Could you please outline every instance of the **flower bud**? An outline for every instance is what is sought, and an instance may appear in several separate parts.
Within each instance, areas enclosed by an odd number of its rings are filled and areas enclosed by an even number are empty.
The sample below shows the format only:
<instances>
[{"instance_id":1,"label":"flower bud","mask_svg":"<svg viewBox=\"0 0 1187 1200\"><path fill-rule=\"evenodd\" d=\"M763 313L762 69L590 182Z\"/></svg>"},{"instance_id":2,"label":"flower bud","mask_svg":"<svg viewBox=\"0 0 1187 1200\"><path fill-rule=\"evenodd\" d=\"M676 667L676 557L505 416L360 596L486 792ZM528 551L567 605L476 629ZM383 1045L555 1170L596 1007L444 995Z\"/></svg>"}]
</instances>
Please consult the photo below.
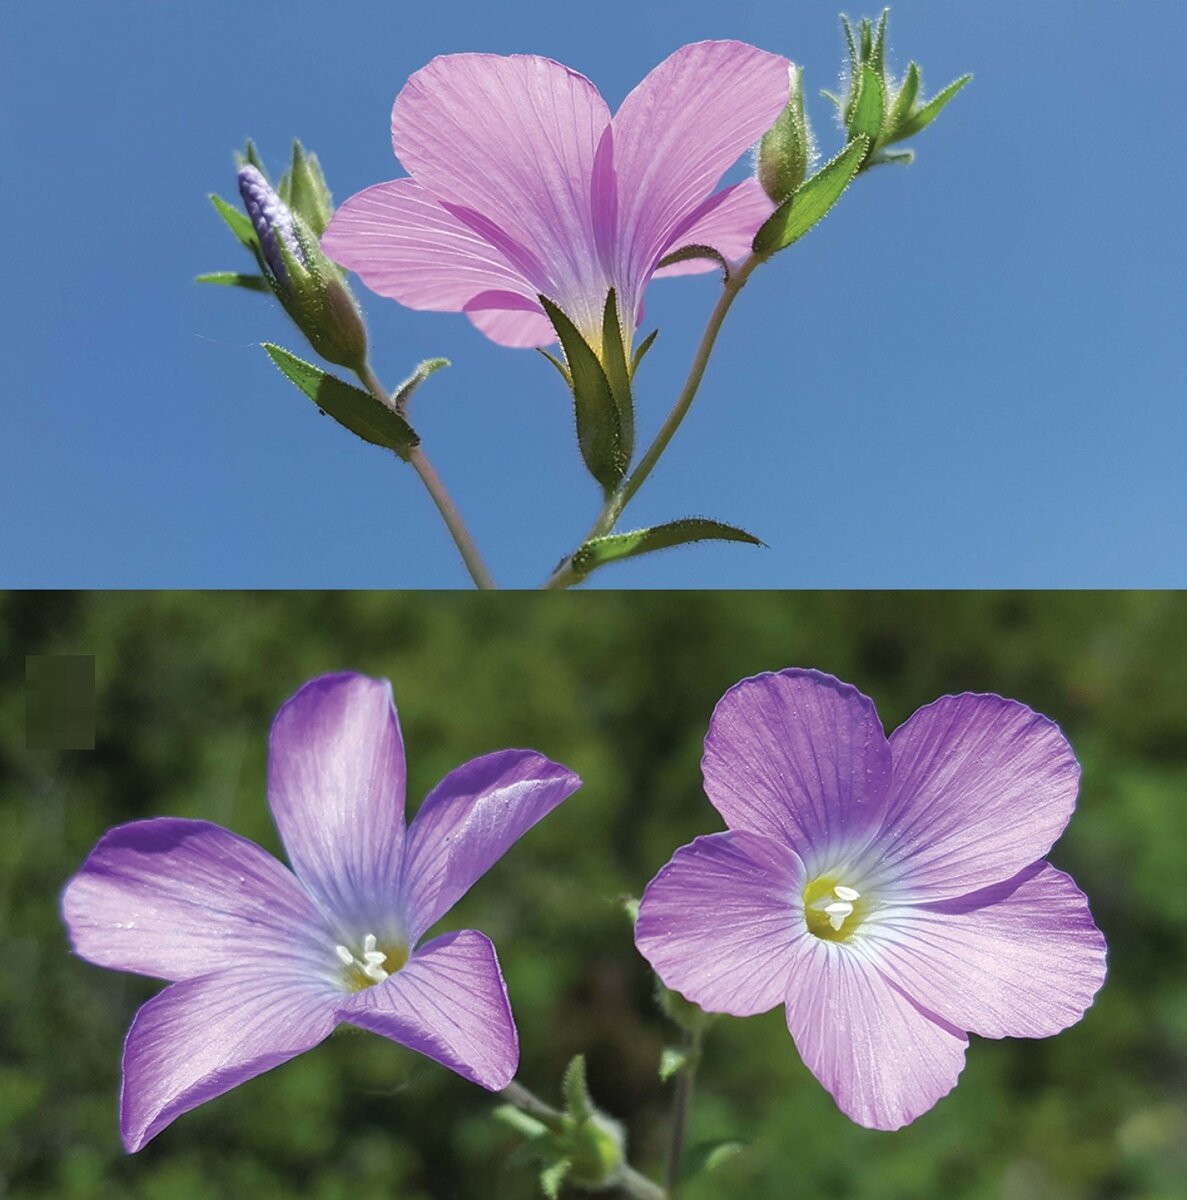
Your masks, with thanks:
<instances>
[{"instance_id":1,"label":"flower bud","mask_svg":"<svg viewBox=\"0 0 1187 1200\"><path fill-rule=\"evenodd\" d=\"M789 67L790 91L788 104L773 126L764 136L759 146L757 168L759 182L771 200L778 204L785 200L798 189L806 177L815 155L814 141L804 108L801 71L792 63Z\"/></svg>"}]
</instances>

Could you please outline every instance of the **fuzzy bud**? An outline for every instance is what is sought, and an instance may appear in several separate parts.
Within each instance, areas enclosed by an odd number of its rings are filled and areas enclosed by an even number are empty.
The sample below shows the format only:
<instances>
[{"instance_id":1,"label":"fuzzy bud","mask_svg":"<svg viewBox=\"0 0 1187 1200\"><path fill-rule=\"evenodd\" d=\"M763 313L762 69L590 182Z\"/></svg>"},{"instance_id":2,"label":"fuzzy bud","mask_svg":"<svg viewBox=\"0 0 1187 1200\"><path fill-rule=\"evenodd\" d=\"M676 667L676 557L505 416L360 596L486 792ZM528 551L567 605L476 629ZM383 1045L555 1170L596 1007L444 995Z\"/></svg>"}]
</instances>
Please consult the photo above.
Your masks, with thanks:
<instances>
[{"instance_id":1,"label":"fuzzy bud","mask_svg":"<svg viewBox=\"0 0 1187 1200\"><path fill-rule=\"evenodd\" d=\"M806 177L815 155L814 139L804 109L801 71L793 64L789 67L790 91L788 104L773 126L764 136L759 146L757 168L759 182L771 200L779 205L798 189Z\"/></svg>"}]
</instances>

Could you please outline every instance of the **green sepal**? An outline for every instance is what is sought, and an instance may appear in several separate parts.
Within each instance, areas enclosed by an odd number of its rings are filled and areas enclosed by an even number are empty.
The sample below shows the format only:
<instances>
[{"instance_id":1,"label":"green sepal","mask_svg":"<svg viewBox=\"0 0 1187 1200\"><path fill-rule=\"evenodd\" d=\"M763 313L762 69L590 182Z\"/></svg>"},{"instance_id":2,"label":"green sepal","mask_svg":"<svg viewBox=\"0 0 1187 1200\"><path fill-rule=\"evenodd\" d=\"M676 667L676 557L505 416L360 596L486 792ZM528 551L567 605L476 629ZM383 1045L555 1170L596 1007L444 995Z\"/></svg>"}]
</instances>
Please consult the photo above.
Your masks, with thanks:
<instances>
[{"instance_id":1,"label":"green sepal","mask_svg":"<svg viewBox=\"0 0 1187 1200\"><path fill-rule=\"evenodd\" d=\"M324 234L333 213L332 199L316 154L305 151L299 140L294 140L291 165L287 176L289 184L289 196L283 197L291 208L300 215L319 238Z\"/></svg>"},{"instance_id":2,"label":"green sepal","mask_svg":"<svg viewBox=\"0 0 1187 1200\"><path fill-rule=\"evenodd\" d=\"M609 288L603 316L602 364L618 411L621 447L625 467L633 457L635 429L634 408L631 384L632 373L627 359L623 334L618 314L615 289Z\"/></svg>"},{"instance_id":3,"label":"green sepal","mask_svg":"<svg viewBox=\"0 0 1187 1200\"><path fill-rule=\"evenodd\" d=\"M690 1180L702 1174L714 1171L746 1149L748 1144L736 1139L712 1139L695 1144L687 1150L682 1163L682 1177L686 1180Z\"/></svg>"},{"instance_id":4,"label":"green sepal","mask_svg":"<svg viewBox=\"0 0 1187 1200\"><path fill-rule=\"evenodd\" d=\"M252 139L248 137L243 155L237 157L240 167L245 162L255 167L265 179L268 179L268 173Z\"/></svg>"},{"instance_id":5,"label":"green sepal","mask_svg":"<svg viewBox=\"0 0 1187 1200\"><path fill-rule=\"evenodd\" d=\"M562 1084L562 1091L568 1115L576 1122L584 1122L594 1115L595 1109L588 1088L585 1055L577 1054L571 1059L564 1072Z\"/></svg>"},{"instance_id":6,"label":"green sepal","mask_svg":"<svg viewBox=\"0 0 1187 1200\"><path fill-rule=\"evenodd\" d=\"M869 55L866 60L871 67L878 73L881 80L885 85L885 44L887 25L890 10L888 6L882 11Z\"/></svg>"},{"instance_id":7,"label":"green sepal","mask_svg":"<svg viewBox=\"0 0 1187 1200\"><path fill-rule=\"evenodd\" d=\"M903 165L909 165L914 162L916 156L912 149L899 151L879 150L866 161L865 169L880 165L894 164Z\"/></svg>"},{"instance_id":8,"label":"green sepal","mask_svg":"<svg viewBox=\"0 0 1187 1200\"><path fill-rule=\"evenodd\" d=\"M583 579L594 570L609 563L661 550L705 540L724 540L763 546L761 540L742 529L712 520L701 518L687 518L658 526L593 538L583 544L572 556L571 567L578 579Z\"/></svg>"},{"instance_id":9,"label":"green sepal","mask_svg":"<svg viewBox=\"0 0 1187 1200\"><path fill-rule=\"evenodd\" d=\"M323 411L357 436L370 443L392 450L402 457L419 443L419 437L403 417L367 392L352 386L274 344L262 343L263 347L279 370Z\"/></svg>"},{"instance_id":10,"label":"green sepal","mask_svg":"<svg viewBox=\"0 0 1187 1200\"><path fill-rule=\"evenodd\" d=\"M730 273L730 264L720 252L711 246L699 244L693 244L681 248L667 255L658 262L656 270L686 261L697 259L705 259L713 261L721 267L727 280Z\"/></svg>"},{"instance_id":11,"label":"green sepal","mask_svg":"<svg viewBox=\"0 0 1187 1200\"><path fill-rule=\"evenodd\" d=\"M697 1056L691 1047L679 1046L666 1046L662 1052L658 1070L658 1075L661 1082L667 1082L691 1064Z\"/></svg>"},{"instance_id":12,"label":"green sepal","mask_svg":"<svg viewBox=\"0 0 1187 1200\"><path fill-rule=\"evenodd\" d=\"M567 366L563 362L550 352L542 347L536 347L537 351L547 359L558 371L561 375L567 386L572 390L573 384L572 377Z\"/></svg>"},{"instance_id":13,"label":"green sepal","mask_svg":"<svg viewBox=\"0 0 1187 1200\"><path fill-rule=\"evenodd\" d=\"M707 1012L675 991L668 988L656 976L655 981L655 1000L662 1013L687 1033L694 1035L703 1033L715 1023L719 1014Z\"/></svg>"},{"instance_id":14,"label":"green sepal","mask_svg":"<svg viewBox=\"0 0 1187 1200\"><path fill-rule=\"evenodd\" d=\"M625 895L620 897L618 902L633 927L637 922L641 905L640 899L632 895Z\"/></svg>"},{"instance_id":15,"label":"green sepal","mask_svg":"<svg viewBox=\"0 0 1187 1200\"><path fill-rule=\"evenodd\" d=\"M210 193L209 198L216 210L240 242L258 256L259 248L257 236L251 221L243 212L226 201L216 193Z\"/></svg>"},{"instance_id":16,"label":"green sepal","mask_svg":"<svg viewBox=\"0 0 1187 1200\"><path fill-rule=\"evenodd\" d=\"M579 447L587 468L608 496L623 478L628 460L623 451L623 439L619 411L610 382L596 354L566 314L542 293L539 298L556 331L565 355L571 382Z\"/></svg>"},{"instance_id":17,"label":"green sepal","mask_svg":"<svg viewBox=\"0 0 1187 1200\"><path fill-rule=\"evenodd\" d=\"M886 114L886 96L882 75L867 64L862 67L860 73L855 79L856 99L848 126L850 139L865 135L872 147L882 130Z\"/></svg>"},{"instance_id":18,"label":"green sepal","mask_svg":"<svg viewBox=\"0 0 1187 1200\"><path fill-rule=\"evenodd\" d=\"M567 1159L560 1159L542 1169L540 1175L540 1182L543 1193L550 1200L559 1200L561 1185L572 1169L572 1162Z\"/></svg>"},{"instance_id":19,"label":"green sepal","mask_svg":"<svg viewBox=\"0 0 1187 1200\"><path fill-rule=\"evenodd\" d=\"M548 1132L549 1127L542 1122L511 1104L505 1104L499 1106L492 1111L492 1116L529 1139L536 1139Z\"/></svg>"},{"instance_id":20,"label":"green sepal","mask_svg":"<svg viewBox=\"0 0 1187 1200\"><path fill-rule=\"evenodd\" d=\"M805 235L832 209L861 167L869 148L869 139L862 135L848 143L845 148L806 181L794 195L780 205L754 236L753 248L757 255L768 256L790 245Z\"/></svg>"},{"instance_id":21,"label":"green sepal","mask_svg":"<svg viewBox=\"0 0 1187 1200\"><path fill-rule=\"evenodd\" d=\"M413 393L432 375L438 371L451 365L450 360L439 357L422 361L407 378L396 389L392 397L392 403L397 410L401 411L405 408Z\"/></svg>"},{"instance_id":22,"label":"green sepal","mask_svg":"<svg viewBox=\"0 0 1187 1200\"><path fill-rule=\"evenodd\" d=\"M194 282L227 286L235 286L254 291L267 292L271 290L267 280L263 275L247 274L230 271L225 271L197 275Z\"/></svg>"},{"instance_id":23,"label":"green sepal","mask_svg":"<svg viewBox=\"0 0 1187 1200\"><path fill-rule=\"evenodd\" d=\"M636 349L633 355L631 363L630 372L632 379L637 372L640 365L644 357L654 343L658 335L659 331L658 327L647 335Z\"/></svg>"},{"instance_id":24,"label":"green sepal","mask_svg":"<svg viewBox=\"0 0 1187 1200\"><path fill-rule=\"evenodd\" d=\"M920 72L917 64L913 60L908 66L905 76L891 106L887 121L887 140L892 140L896 132L911 113L918 95L920 83Z\"/></svg>"},{"instance_id":25,"label":"green sepal","mask_svg":"<svg viewBox=\"0 0 1187 1200\"><path fill-rule=\"evenodd\" d=\"M950 84L914 113L908 116L886 140L888 142L898 141L914 135L930 125L956 94L973 78L972 74L965 74Z\"/></svg>"}]
</instances>

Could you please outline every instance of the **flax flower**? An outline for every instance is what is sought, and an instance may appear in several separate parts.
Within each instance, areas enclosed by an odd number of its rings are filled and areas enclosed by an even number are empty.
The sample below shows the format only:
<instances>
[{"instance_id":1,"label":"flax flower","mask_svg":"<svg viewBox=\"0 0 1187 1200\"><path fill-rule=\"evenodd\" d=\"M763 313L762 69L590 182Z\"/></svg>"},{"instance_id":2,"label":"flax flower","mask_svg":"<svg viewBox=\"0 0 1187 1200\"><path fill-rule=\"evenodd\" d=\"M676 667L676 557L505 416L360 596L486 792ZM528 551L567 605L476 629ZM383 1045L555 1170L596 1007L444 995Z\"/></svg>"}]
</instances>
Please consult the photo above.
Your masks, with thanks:
<instances>
[{"instance_id":1,"label":"flax flower","mask_svg":"<svg viewBox=\"0 0 1187 1200\"><path fill-rule=\"evenodd\" d=\"M789 1031L803 1060L851 1119L870 1128L895 1129L913 1120L954 1087L964 1062L968 1030L987 1037L1053 1035L1080 1019L1105 978L1105 946L1084 897L1069 876L1042 860L1073 814L1079 766L1058 726L1019 703L992 695L945 696L917 712L887 740L871 702L854 688L818 672L791 670L746 680L731 689L717 706L706 738L703 771L707 794L730 828L681 848L648 886L641 905L635 941L665 983L707 1010L746 1016L784 1004Z\"/></svg>"},{"instance_id":2,"label":"flax flower","mask_svg":"<svg viewBox=\"0 0 1187 1200\"><path fill-rule=\"evenodd\" d=\"M93 963L173 981L138 1011L125 1041L120 1127L128 1151L137 1151L181 1114L320 1043L342 1021L378 1033L429 1057L490 1090L506 1086L518 1067L517 1035L494 946L477 930L454 931L421 944L422 937L518 838L580 785L575 774L532 751L508 750L485 755L450 772L430 793L406 830L404 817L405 763L401 734L388 683L346 673L312 680L282 707L273 725L269 750L269 801L292 871L254 843L206 821L160 818L129 823L107 832L64 891L62 910L76 952Z\"/></svg>"},{"instance_id":3,"label":"flax flower","mask_svg":"<svg viewBox=\"0 0 1187 1200\"><path fill-rule=\"evenodd\" d=\"M509 346L542 346L556 339L537 297L542 294L558 305L594 346L601 346L603 312L612 287L628 340L638 319L644 290L664 257L683 247L708 244L730 260L742 257L773 205L753 178L717 192L723 173L774 124L789 100L789 61L736 40L685 45L648 74L613 115L590 80L549 58L466 53L438 57L412 76L396 99L391 120L393 147L409 176L368 188L343 203L332 219L321 244L329 257L357 273L371 289L415 309L462 312L490 339ZM714 266L703 261L663 268L675 274Z\"/></svg>"}]
</instances>

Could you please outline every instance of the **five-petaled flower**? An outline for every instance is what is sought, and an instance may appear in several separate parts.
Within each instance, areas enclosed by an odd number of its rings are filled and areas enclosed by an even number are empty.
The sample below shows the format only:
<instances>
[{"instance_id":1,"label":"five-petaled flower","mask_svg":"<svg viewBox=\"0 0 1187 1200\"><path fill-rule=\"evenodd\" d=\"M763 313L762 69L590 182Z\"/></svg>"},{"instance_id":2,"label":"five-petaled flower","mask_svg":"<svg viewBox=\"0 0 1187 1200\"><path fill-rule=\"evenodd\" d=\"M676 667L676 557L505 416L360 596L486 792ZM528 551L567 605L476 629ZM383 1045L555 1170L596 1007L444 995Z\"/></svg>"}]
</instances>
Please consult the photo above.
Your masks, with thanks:
<instances>
[{"instance_id":1,"label":"five-petaled flower","mask_svg":"<svg viewBox=\"0 0 1187 1200\"><path fill-rule=\"evenodd\" d=\"M706 739L703 766L706 793L730 828L681 847L645 890L635 942L666 985L706 1009L745 1017L785 1004L788 1027L803 1060L851 1119L870 1128L895 1129L915 1119L955 1086L970 1031L988 1037L1053 1035L1081 1018L1105 978L1105 945L1084 897L1069 877L1042 859L1072 816L1080 774L1077 762L1059 727L1020 703L992 695L948 695L921 709L887 740L871 702L854 688L815 671L791 670L745 679L717 705Z\"/></svg>"},{"instance_id":2,"label":"five-petaled flower","mask_svg":"<svg viewBox=\"0 0 1187 1200\"><path fill-rule=\"evenodd\" d=\"M254 843L206 821L163 818L133 822L107 832L64 891L62 909L77 954L97 964L174 981L138 1011L125 1042L120 1122L126 1147L136 1152L182 1113L318 1044L342 1021L378 1033L428 1056L489 1090L506 1086L518 1067L517 1035L494 946L477 930L451 932L420 945L422 936L518 838L580 785L577 775L533 751L509 750L484 755L452 771L431 791L409 826L404 819L405 767L403 744L388 682L342 673L312 680L280 709L270 737L268 799L293 872Z\"/></svg>"},{"instance_id":3,"label":"five-petaled flower","mask_svg":"<svg viewBox=\"0 0 1187 1200\"><path fill-rule=\"evenodd\" d=\"M394 150L410 176L370 187L345 202L334 215L321 243L328 256L355 272L375 291L416 309L463 312L492 340L510 346L543 346L557 338L537 298L542 294L561 308L594 346L601 346L603 313L612 287L629 343L648 281L657 274L713 270L712 260L690 260L657 270L661 258L690 245L710 245L730 261L743 257L773 205L754 178L715 192L725 171L774 124L788 102L790 63L784 58L736 41L710 41L684 46L649 73L613 115L589 79L548 58L467 53L438 57L411 77L395 101L391 121Z\"/></svg>"}]
</instances>

